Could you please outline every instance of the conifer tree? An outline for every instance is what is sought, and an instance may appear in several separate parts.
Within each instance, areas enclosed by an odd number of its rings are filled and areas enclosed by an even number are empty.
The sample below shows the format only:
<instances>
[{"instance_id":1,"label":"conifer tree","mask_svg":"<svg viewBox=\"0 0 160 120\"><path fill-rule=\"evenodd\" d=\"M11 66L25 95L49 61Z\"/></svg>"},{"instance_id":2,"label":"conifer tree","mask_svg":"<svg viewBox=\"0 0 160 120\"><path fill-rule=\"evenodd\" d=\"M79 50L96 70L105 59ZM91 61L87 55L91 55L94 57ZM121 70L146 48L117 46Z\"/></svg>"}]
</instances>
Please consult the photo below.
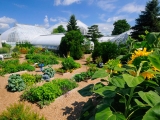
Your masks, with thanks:
<instances>
[{"instance_id":1,"label":"conifer tree","mask_svg":"<svg viewBox=\"0 0 160 120\"><path fill-rule=\"evenodd\" d=\"M143 10L139 16L140 17L136 19L136 25L132 27L133 31L131 34L132 38L136 39L141 40L139 37L139 35L144 35L146 30L150 32L160 32L160 22L158 16L159 18L160 13L160 9L158 0L153 0L149 1L146 5L145 10L144 12Z\"/></svg>"},{"instance_id":2,"label":"conifer tree","mask_svg":"<svg viewBox=\"0 0 160 120\"><path fill-rule=\"evenodd\" d=\"M88 32L86 36L88 37L86 38L88 38L96 44L98 42L98 38L102 37L104 35L102 35L100 31L99 33L98 25L93 25L90 27L88 27Z\"/></svg>"},{"instance_id":3,"label":"conifer tree","mask_svg":"<svg viewBox=\"0 0 160 120\"><path fill-rule=\"evenodd\" d=\"M75 15L71 15L70 19L67 26L67 32L74 30L79 30L77 25L77 21L75 17Z\"/></svg>"}]
</instances>

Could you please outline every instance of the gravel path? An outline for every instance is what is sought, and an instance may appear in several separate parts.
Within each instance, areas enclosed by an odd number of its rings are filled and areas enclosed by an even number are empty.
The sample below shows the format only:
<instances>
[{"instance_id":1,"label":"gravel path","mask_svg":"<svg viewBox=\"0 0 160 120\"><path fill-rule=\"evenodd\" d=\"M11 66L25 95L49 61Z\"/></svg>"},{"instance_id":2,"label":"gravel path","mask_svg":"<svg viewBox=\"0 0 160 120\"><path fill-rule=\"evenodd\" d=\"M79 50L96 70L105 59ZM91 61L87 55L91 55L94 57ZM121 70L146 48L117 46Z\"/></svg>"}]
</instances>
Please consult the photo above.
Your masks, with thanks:
<instances>
[{"instance_id":1,"label":"gravel path","mask_svg":"<svg viewBox=\"0 0 160 120\"><path fill-rule=\"evenodd\" d=\"M80 88L81 89L90 84L94 84L98 82L99 82L98 78L97 80L88 80L88 82L81 82L77 84L80 85L76 88L70 91L69 92L67 95L63 95L58 98L52 103L48 106L46 106L42 109L41 109L35 104L33 104L26 102L25 103L30 106L35 111L43 115L48 119L46 120L76 120L79 116L82 108L84 104L88 99L90 97L83 97L77 92ZM9 105L19 101L19 98L22 93L23 92L17 92L13 93L9 92L5 89L9 75L9 74L2 77L0 75L0 113L4 110L5 110L8 105L9 107ZM76 74L87 70L87 67L83 64L85 64L85 59L86 59L88 55L82 59L77 61L78 62L82 65L81 68L78 69L73 71L72 73L68 73L64 75L56 74L55 74L54 78L70 78L74 75ZM29 73L34 74L43 74L40 72L35 72L40 69L37 69L37 70L33 72L29 72ZM23 55L20 59L21 61L25 61L25 60ZM54 65L53 68L57 68L61 66L59 65ZM42 84L46 82L42 82L38 84ZM21 72L19 73L23 73L25 72Z\"/></svg>"}]
</instances>

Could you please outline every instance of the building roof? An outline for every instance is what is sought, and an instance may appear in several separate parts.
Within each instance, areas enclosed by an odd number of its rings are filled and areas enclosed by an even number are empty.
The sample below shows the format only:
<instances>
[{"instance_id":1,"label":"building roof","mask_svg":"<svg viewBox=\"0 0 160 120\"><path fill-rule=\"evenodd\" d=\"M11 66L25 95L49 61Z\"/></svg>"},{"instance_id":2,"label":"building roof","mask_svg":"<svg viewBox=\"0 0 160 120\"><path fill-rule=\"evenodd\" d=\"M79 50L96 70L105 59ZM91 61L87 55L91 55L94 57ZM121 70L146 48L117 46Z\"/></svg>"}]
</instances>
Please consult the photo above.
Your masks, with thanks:
<instances>
[{"instance_id":1,"label":"building roof","mask_svg":"<svg viewBox=\"0 0 160 120\"><path fill-rule=\"evenodd\" d=\"M31 41L31 45L32 44L36 46L41 46L46 47L52 49L57 49L59 47L61 40L62 37L64 37L64 34L54 34L50 35L42 35L35 38Z\"/></svg>"},{"instance_id":2,"label":"building roof","mask_svg":"<svg viewBox=\"0 0 160 120\"><path fill-rule=\"evenodd\" d=\"M42 27L29 25L19 24L15 24L15 26L11 28L3 33L2 32L1 39L6 41L9 42L17 42L26 41L30 41L34 38L40 35L44 35L49 34L51 33L46 29Z\"/></svg>"}]
</instances>

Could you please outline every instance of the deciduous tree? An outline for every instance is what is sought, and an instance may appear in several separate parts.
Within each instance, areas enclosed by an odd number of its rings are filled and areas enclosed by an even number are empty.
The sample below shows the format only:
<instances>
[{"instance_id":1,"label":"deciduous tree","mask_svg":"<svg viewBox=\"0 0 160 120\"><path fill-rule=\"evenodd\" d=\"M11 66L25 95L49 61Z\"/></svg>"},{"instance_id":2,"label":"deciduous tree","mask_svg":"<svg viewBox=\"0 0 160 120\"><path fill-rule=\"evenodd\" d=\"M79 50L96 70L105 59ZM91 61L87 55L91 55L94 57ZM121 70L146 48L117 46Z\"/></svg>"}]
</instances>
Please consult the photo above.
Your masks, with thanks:
<instances>
[{"instance_id":1,"label":"deciduous tree","mask_svg":"<svg viewBox=\"0 0 160 120\"><path fill-rule=\"evenodd\" d=\"M114 24L114 28L112 32L112 35L118 35L129 30L130 28L130 26L125 19L121 19L123 20L119 20L115 22L114 22L113 26Z\"/></svg>"}]
</instances>

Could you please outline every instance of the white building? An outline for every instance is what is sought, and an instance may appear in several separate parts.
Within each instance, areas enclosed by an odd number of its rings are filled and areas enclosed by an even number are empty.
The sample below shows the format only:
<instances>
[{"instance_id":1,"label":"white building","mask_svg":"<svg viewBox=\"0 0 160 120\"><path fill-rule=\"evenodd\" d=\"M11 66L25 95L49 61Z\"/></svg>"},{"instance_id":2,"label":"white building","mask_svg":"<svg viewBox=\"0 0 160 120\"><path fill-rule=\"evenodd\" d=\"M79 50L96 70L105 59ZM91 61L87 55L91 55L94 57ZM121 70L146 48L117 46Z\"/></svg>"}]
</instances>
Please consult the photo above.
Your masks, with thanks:
<instances>
[{"instance_id":1,"label":"white building","mask_svg":"<svg viewBox=\"0 0 160 120\"><path fill-rule=\"evenodd\" d=\"M5 42L13 46L15 46L16 42L23 42L27 41L36 46L41 46L44 48L55 49L56 51L59 47L61 40L62 37L64 37L64 34L51 34L52 31L60 25L62 25L67 31L67 22L62 22L53 26L47 30L47 29L42 27L29 25L19 24L15 24L15 26L9 29L3 33L1 35L1 41L4 42ZM127 40L129 33L130 35L131 30L116 36L107 36L99 38L99 42L116 41L116 42L125 41ZM82 34L86 35L88 31L88 26L80 21L81 20L77 20L77 25L82 33Z\"/></svg>"}]
</instances>

